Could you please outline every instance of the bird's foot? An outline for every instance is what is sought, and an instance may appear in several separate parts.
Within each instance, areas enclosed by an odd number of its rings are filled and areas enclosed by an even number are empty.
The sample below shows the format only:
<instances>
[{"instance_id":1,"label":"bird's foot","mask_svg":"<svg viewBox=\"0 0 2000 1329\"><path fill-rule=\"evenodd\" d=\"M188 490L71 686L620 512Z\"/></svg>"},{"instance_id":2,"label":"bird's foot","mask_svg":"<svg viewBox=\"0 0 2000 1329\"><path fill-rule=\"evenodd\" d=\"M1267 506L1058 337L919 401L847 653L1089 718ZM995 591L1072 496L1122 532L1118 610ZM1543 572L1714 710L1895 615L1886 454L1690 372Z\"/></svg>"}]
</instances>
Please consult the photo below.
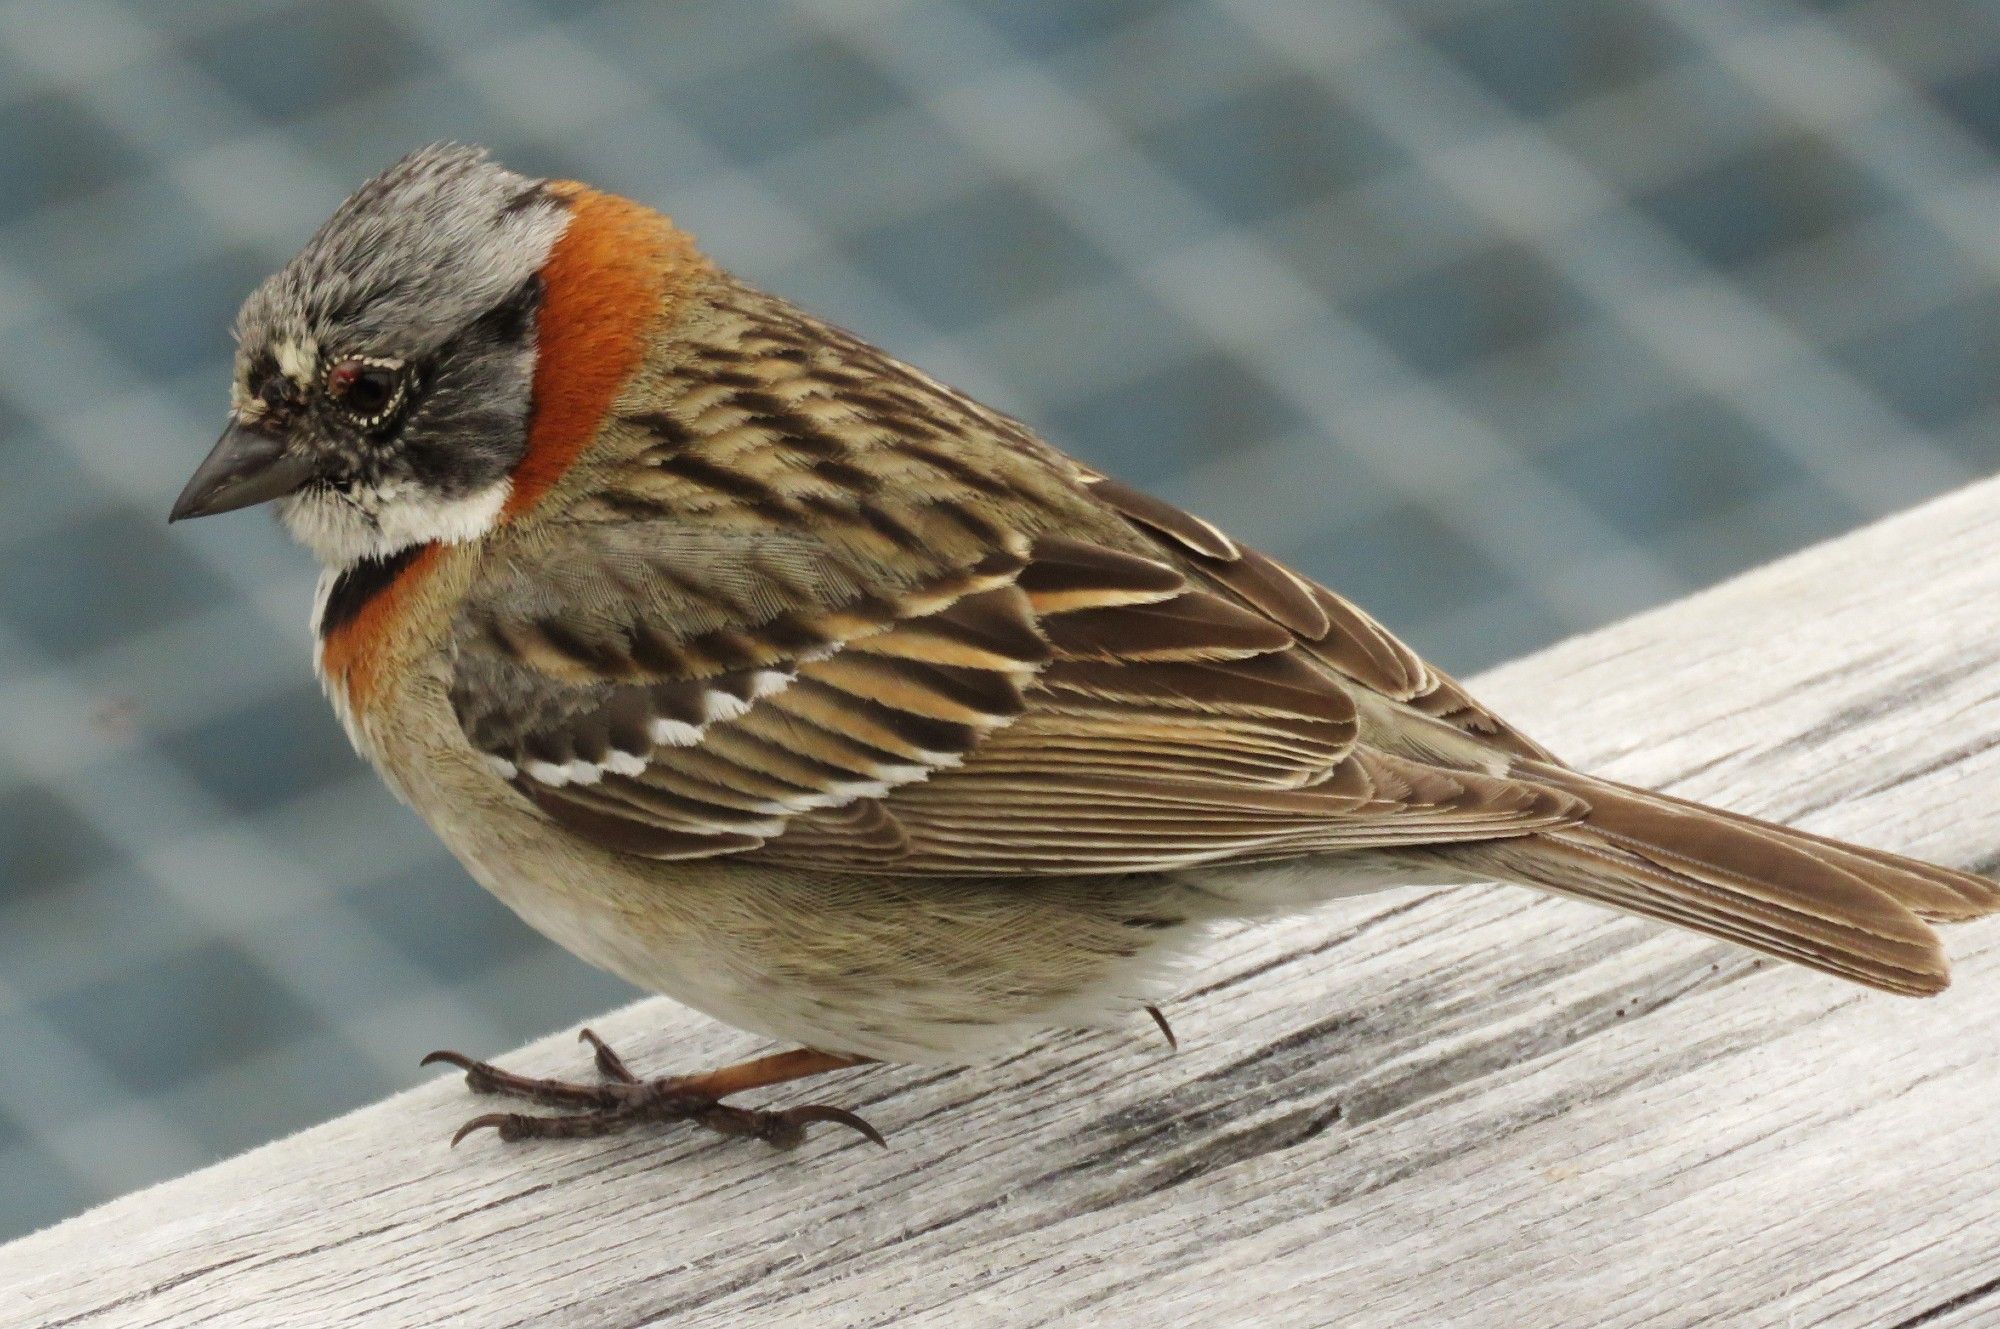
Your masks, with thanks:
<instances>
[{"instance_id":1,"label":"bird's foot","mask_svg":"<svg viewBox=\"0 0 2000 1329\"><path fill-rule=\"evenodd\" d=\"M857 1064L856 1059L804 1050L762 1058L707 1074L644 1080L632 1073L615 1051L587 1028L578 1037L592 1046L602 1083L586 1084L521 1076L448 1050L428 1054L421 1064L446 1063L464 1070L468 1087L475 1093L498 1094L571 1110L558 1114L488 1113L469 1120L452 1136L452 1146L480 1129L491 1129L504 1141L605 1136L648 1123L689 1122L725 1135L759 1138L778 1148L793 1148L804 1140L807 1126L822 1122L841 1124L886 1148L885 1138L861 1117L841 1108L816 1103L783 1110L749 1109L722 1103L723 1096Z\"/></svg>"}]
</instances>

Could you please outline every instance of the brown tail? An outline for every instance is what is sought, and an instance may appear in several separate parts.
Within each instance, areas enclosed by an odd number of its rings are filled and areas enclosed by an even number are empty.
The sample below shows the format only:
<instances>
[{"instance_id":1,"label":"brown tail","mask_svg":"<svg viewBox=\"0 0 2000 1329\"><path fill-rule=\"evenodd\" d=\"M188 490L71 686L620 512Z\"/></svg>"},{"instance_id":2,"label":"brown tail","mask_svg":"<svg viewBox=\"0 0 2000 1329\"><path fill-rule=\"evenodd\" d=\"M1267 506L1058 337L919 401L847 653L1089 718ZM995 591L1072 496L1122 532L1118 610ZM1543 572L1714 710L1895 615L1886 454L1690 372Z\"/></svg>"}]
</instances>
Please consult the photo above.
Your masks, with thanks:
<instances>
[{"instance_id":1,"label":"brown tail","mask_svg":"<svg viewBox=\"0 0 2000 1329\"><path fill-rule=\"evenodd\" d=\"M1930 922L1957 921L2000 911L2000 882L1594 778L1550 763L1522 762L1514 773L1576 794L1592 809L1584 821L1548 833L1440 851L1496 875L1666 921L1885 990L1914 995L1932 995L1948 985L1948 963Z\"/></svg>"}]
</instances>

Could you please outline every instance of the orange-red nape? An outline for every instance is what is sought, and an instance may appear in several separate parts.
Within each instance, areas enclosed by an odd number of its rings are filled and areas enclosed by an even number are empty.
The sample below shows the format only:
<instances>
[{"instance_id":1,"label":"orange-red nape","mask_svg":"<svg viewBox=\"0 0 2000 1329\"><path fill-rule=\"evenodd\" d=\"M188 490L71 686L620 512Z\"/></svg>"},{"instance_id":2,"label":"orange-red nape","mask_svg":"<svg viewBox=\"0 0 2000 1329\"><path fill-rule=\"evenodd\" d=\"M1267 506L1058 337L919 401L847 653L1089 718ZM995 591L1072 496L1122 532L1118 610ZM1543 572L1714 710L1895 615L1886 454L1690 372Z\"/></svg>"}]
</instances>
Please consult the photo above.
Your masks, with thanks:
<instances>
[{"instance_id":1,"label":"orange-red nape","mask_svg":"<svg viewBox=\"0 0 2000 1329\"><path fill-rule=\"evenodd\" d=\"M573 217L543 267L544 295L537 323L537 361L533 381L533 411L526 454L514 473L512 491L502 513L503 522L531 508L560 480L600 428L616 396L642 360L647 343L704 263L690 238L658 211L572 182L556 182L550 190L568 203Z\"/></svg>"},{"instance_id":2,"label":"orange-red nape","mask_svg":"<svg viewBox=\"0 0 2000 1329\"><path fill-rule=\"evenodd\" d=\"M560 481L599 430L617 395L640 364L649 340L676 308L684 291L706 264L691 240L663 215L640 204L572 182L554 182L549 189L570 207L571 220L541 269L544 295L537 319L536 360L527 447L498 520L506 522L531 509ZM420 550L370 593L361 608L322 636L321 659L326 676L344 687L352 711L363 715L378 691L381 652L424 578L435 568L443 548L433 544Z\"/></svg>"}]
</instances>

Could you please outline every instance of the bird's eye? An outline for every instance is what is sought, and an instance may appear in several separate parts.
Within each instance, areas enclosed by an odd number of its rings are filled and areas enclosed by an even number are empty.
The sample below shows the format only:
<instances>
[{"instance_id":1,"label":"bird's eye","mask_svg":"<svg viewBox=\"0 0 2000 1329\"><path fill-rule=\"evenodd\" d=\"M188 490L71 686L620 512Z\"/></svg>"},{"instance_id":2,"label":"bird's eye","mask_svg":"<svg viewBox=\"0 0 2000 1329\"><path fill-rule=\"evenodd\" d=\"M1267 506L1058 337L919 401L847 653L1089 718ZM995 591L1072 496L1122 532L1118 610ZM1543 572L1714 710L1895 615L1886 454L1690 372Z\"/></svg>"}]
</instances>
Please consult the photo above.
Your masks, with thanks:
<instances>
[{"instance_id":1,"label":"bird's eye","mask_svg":"<svg viewBox=\"0 0 2000 1329\"><path fill-rule=\"evenodd\" d=\"M391 420L400 406L403 394L403 379L398 366L380 361L353 358L335 362L326 374L326 394L361 426L368 429L380 428Z\"/></svg>"}]
</instances>

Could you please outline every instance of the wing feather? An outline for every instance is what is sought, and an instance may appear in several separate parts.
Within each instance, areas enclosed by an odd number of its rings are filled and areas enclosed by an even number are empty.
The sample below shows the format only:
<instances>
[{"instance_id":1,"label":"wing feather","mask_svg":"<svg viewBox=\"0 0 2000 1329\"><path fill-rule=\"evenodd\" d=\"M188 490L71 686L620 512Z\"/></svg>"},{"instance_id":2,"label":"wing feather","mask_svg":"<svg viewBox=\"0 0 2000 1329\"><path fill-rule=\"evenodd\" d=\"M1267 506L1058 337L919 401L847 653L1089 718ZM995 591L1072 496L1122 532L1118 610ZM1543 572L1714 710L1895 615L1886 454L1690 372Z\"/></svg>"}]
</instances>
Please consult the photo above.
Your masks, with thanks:
<instances>
[{"instance_id":1,"label":"wing feather","mask_svg":"<svg viewBox=\"0 0 2000 1329\"><path fill-rule=\"evenodd\" d=\"M496 709L491 691L460 702L467 733L537 806L579 834L656 859L756 852L774 861L887 873L1079 873L1274 858L1336 849L1517 834L1574 818L1575 800L1535 784L1434 767L1362 745L1354 686L1275 618L1208 588L1167 562L1065 536L1045 536L1019 556L945 574L896 601L782 607L761 623L707 631L699 651L618 656L595 683L577 681L585 646L483 610L472 614L460 645L462 677L513 680L517 704ZM1305 588L1274 565L1251 561L1256 579L1297 628L1315 628ZM688 677L656 677L658 660L716 660L740 667ZM647 640L641 624L593 643Z\"/></svg>"},{"instance_id":2,"label":"wing feather","mask_svg":"<svg viewBox=\"0 0 2000 1329\"><path fill-rule=\"evenodd\" d=\"M455 628L451 698L468 739L536 807L580 836L657 859L729 854L873 873L1084 873L1519 834L1575 819L1575 797L1376 724L1381 706L1401 707L1415 727L1535 753L1360 610L1196 517L1074 465L1018 426L845 336L751 296L716 317L789 352L682 367L646 406L607 428L601 488L566 518L483 569Z\"/></svg>"}]
</instances>

